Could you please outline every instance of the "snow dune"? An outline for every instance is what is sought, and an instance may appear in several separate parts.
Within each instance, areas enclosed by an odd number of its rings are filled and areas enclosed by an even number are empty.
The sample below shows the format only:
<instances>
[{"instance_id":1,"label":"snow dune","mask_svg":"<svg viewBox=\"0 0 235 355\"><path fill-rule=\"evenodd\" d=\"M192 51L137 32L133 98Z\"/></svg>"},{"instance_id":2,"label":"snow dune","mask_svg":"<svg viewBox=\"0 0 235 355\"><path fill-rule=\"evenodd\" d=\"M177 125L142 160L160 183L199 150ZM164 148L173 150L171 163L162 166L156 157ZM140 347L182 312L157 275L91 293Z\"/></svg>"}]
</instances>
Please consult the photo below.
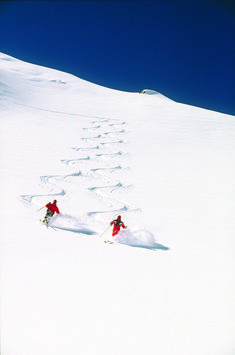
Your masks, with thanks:
<instances>
[{"instance_id":1,"label":"snow dune","mask_svg":"<svg viewBox=\"0 0 235 355\"><path fill-rule=\"evenodd\" d=\"M0 208L1 230L1 349L2 355L78 355L118 354L133 355L229 355L235 352L233 329L234 325L234 302L232 282L234 277L235 147L235 119L231 116L177 103L159 94L155 95L121 92L98 86L69 74L24 62L0 53L0 137L1 199ZM56 198L61 214L54 217L50 229L40 224L46 210L39 208ZM117 238L112 238L109 224L119 213L127 227Z\"/></svg>"}]
</instances>

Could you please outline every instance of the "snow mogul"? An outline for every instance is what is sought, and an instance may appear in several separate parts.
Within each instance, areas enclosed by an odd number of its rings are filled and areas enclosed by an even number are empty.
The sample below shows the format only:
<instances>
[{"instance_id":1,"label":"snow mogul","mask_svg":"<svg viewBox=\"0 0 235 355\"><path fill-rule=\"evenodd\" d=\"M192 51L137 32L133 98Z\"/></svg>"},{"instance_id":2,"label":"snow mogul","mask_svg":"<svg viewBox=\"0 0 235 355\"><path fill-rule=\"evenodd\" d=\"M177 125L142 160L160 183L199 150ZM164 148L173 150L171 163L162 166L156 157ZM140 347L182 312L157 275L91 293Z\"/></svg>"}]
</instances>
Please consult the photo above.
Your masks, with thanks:
<instances>
[{"instance_id":1,"label":"snow mogul","mask_svg":"<svg viewBox=\"0 0 235 355\"><path fill-rule=\"evenodd\" d=\"M125 229L127 228L121 220L121 216L120 215L116 218L118 219L116 219L111 222L110 221L110 225L113 225L113 229L112 234L113 237L119 233L121 226L124 230Z\"/></svg>"},{"instance_id":2,"label":"snow mogul","mask_svg":"<svg viewBox=\"0 0 235 355\"><path fill-rule=\"evenodd\" d=\"M43 221L43 223L49 224L51 218L53 217L54 213L55 213L59 214L60 212L57 206L57 200L54 200L53 203L49 202L45 207L47 208L47 211Z\"/></svg>"}]
</instances>

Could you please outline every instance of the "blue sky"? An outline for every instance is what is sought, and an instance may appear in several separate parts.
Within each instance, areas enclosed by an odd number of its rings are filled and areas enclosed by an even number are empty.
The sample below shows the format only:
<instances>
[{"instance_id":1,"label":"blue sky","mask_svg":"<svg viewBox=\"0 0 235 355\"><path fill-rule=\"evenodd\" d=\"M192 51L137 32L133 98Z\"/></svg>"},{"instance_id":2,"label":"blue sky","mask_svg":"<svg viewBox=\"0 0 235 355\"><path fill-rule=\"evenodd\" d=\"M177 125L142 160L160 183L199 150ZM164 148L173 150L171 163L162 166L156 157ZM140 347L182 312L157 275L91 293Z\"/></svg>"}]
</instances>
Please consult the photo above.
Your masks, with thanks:
<instances>
[{"instance_id":1,"label":"blue sky","mask_svg":"<svg viewBox=\"0 0 235 355\"><path fill-rule=\"evenodd\" d=\"M119 90L138 92L145 88L156 90L176 101L235 115L235 11L228 1L152 1L145 0L91 1L0 1L0 51L22 60L64 71L97 84Z\"/></svg>"}]
</instances>

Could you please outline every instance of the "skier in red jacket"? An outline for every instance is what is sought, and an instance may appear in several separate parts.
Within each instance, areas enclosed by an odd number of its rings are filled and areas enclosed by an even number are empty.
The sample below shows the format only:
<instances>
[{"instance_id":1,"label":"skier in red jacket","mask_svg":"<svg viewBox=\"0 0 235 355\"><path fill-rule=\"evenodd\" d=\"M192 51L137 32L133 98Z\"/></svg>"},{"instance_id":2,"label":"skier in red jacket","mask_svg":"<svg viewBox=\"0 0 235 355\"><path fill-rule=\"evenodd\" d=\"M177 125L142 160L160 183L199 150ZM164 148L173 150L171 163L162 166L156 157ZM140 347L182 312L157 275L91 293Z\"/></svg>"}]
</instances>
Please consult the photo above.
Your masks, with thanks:
<instances>
[{"instance_id":1,"label":"skier in red jacket","mask_svg":"<svg viewBox=\"0 0 235 355\"><path fill-rule=\"evenodd\" d=\"M113 220L110 224L111 225L113 225L113 229L112 234L113 237L118 234L118 231L119 233L121 227L125 229L127 228L121 220L121 216L120 215L116 218L118 219Z\"/></svg>"},{"instance_id":2,"label":"skier in red jacket","mask_svg":"<svg viewBox=\"0 0 235 355\"><path fill-rule=\"evenodd\" d=\"M47 211L43 221L44 222L47 224L49 223L50 219L54 214L56 212L58 215L60 212L57 206L57 200L54 200L53 203L49 202L45 207L47 208Z\"/></svg>"}]
</instances>

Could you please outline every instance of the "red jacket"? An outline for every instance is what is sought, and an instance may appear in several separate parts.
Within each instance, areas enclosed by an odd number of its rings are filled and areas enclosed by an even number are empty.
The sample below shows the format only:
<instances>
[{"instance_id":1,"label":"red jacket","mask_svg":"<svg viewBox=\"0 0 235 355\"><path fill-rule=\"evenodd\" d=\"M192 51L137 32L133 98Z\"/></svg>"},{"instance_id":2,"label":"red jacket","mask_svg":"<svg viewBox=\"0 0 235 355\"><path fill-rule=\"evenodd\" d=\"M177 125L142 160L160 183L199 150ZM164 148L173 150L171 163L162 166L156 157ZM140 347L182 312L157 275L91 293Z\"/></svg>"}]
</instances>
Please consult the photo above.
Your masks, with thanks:
<instances>
[{"instance_id":1,"label":"red jacket","mask_svg":"<svg viewBox=\"0 0 235 355\"><path fill-rule=\"evenodd\" d=\"M119 233L121 227L125 229L126 227L122 221L121 222L121 218L117 218L117 219L112 221L110 224L111 225L113 225L113 229L112 234L113 237L118 234L118 231Z\"/></svg>"},{"instance_id":2,"label":"red jacket","mask_svg":"<svg viewBox=\"0 0 235 355\"><path fill-rule=\"evenodd\" d=\"M60 212L56 204L57 203L48 203L46 206L47 209L50 210L54 215L55 211L58 215Z\"/></svg>"}]
</instances>

